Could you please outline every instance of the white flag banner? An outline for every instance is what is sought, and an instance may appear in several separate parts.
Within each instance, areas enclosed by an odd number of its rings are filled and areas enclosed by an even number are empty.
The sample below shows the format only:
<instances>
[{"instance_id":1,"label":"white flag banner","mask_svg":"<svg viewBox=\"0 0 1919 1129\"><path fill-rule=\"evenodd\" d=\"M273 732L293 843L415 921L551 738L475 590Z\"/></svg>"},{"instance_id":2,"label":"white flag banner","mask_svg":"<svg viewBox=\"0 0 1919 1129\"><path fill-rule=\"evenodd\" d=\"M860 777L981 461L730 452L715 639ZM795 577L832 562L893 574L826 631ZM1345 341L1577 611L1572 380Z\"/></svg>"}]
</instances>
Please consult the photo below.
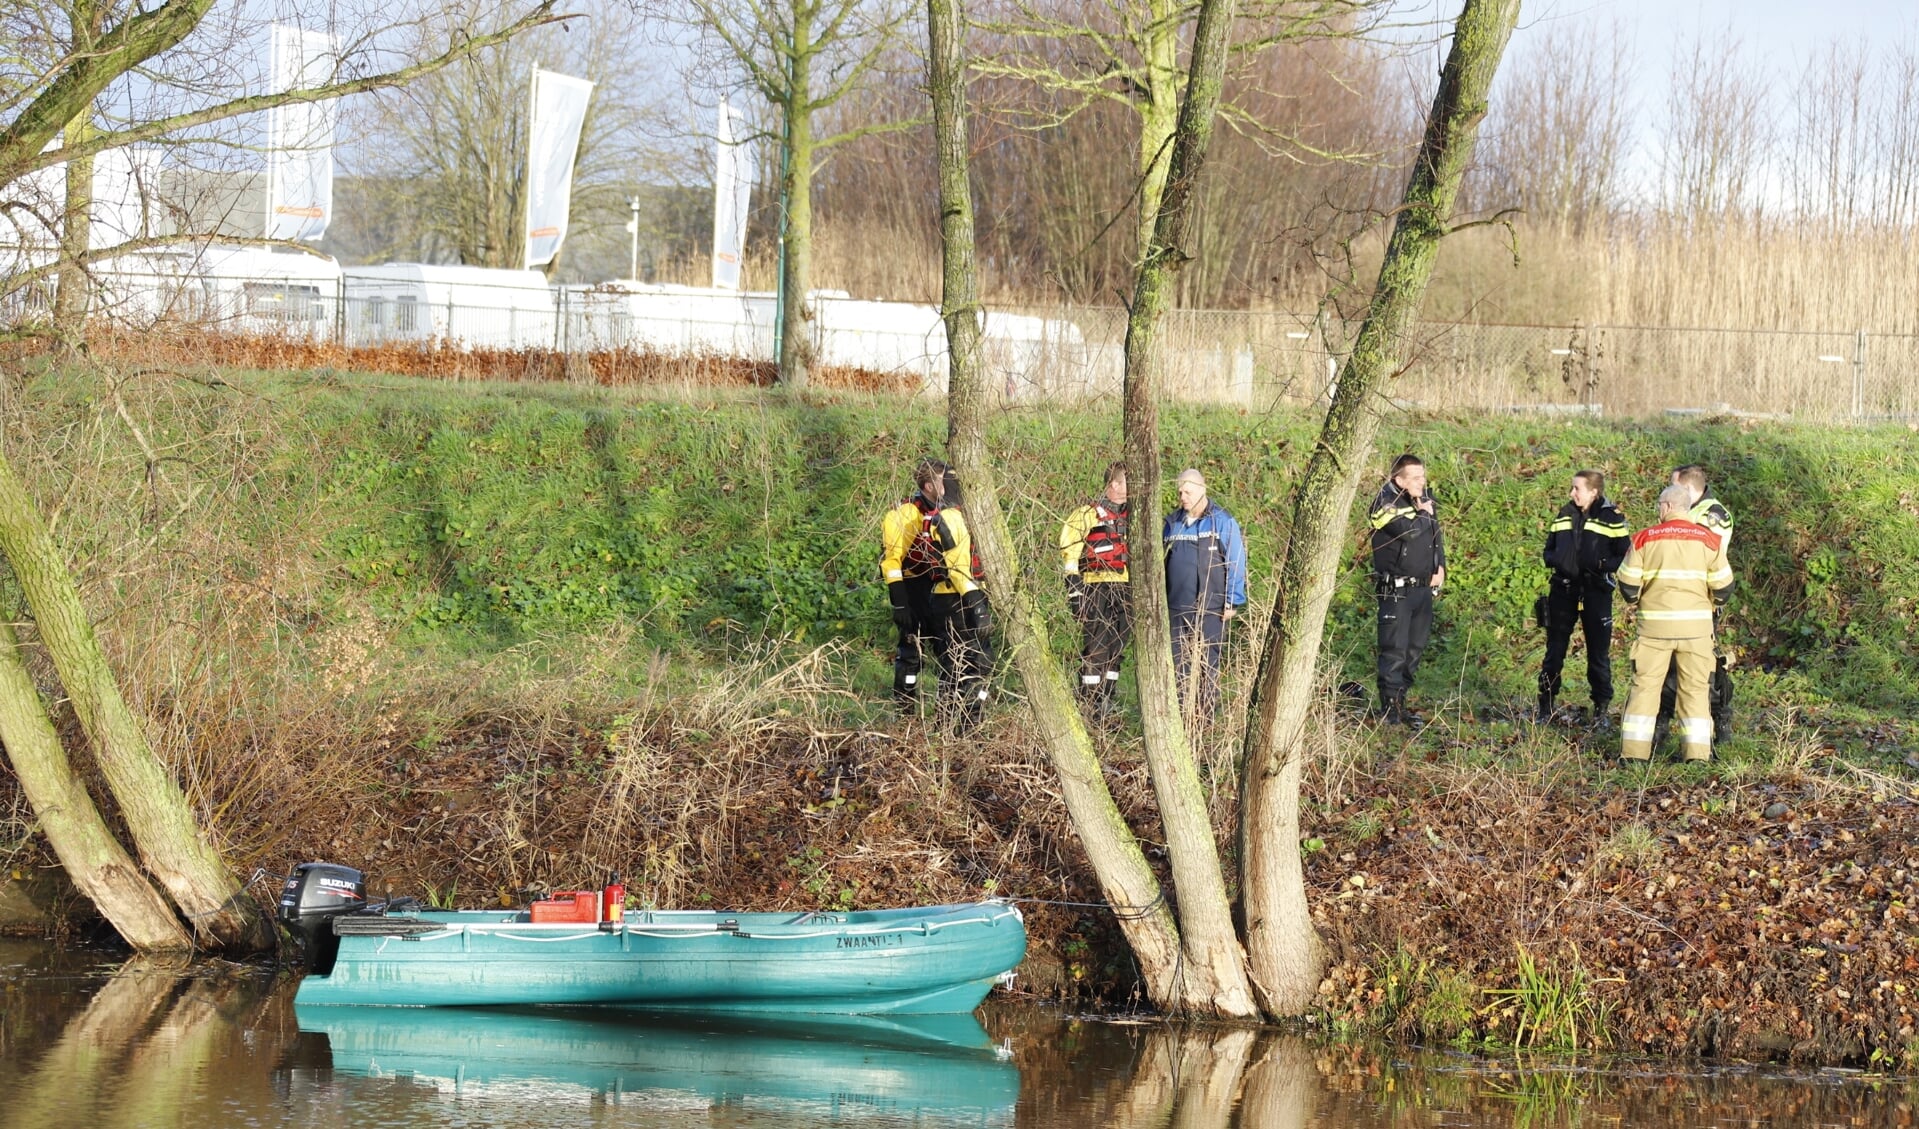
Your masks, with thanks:
<instances>
[{"instance_id":1,"label":"white flag banner","mask_svg":"<svg viewBox=\"0 0 1919 1129\"><path fill-rule=\"evenodd\" d=\"M740 140L734 123L743 117L722 99L718 107L716 135L718 140L716 158L712 281L713 288L738 290L741 286L743 251L749 213L751 189L756 175L752 146Z\"/></svg>"},{"instance_id":2,"label":"white flag banner","mask_svg":"<svg viewBox=\"0 0 1919 1129\"><path fill-rule=\"evenodd\" d=\"M268 110L268 191L265 232L268 239L315 240L326 231L332 210L333 146L337 102L328 101L282 105ZM332 80L338 44L333 35L275 24L271 29L268 82L271 93L318 87Z\"/></svg>"},{"instance_id":3,"label":"white flag banner","mask_svg":"<svg viewBox=\"0 0 1919 1129\"><path fill-rule=\"evenodd\" d=\"M534 68L533 72L529 128L524 267L529 269L547 265L557 256L567 231L574 165L593 84L588 81Z\"/></svg>"}]
</instances>

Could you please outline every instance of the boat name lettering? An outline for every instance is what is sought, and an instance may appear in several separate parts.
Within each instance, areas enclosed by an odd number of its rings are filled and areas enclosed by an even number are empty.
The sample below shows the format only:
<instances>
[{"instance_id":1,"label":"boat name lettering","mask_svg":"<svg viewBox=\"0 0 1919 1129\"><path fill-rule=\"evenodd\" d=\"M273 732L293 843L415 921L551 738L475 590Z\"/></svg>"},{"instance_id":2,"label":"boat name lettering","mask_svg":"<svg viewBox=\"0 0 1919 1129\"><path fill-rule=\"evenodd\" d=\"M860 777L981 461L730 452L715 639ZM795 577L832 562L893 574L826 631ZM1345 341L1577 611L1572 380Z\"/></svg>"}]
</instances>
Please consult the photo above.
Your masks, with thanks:
<instances>
[{"instance_id":1,"label":"boat name lettering","mask_svg":"<svg viewBox=\"0 0 1919 1129\"><path fill-rule=\"evenodd\" d=\"M844 949L891 947L903 944L903 937L898 934L880 934L878 935L842 936L837 939L837 947Z\"/></svg>"}]
</instances>

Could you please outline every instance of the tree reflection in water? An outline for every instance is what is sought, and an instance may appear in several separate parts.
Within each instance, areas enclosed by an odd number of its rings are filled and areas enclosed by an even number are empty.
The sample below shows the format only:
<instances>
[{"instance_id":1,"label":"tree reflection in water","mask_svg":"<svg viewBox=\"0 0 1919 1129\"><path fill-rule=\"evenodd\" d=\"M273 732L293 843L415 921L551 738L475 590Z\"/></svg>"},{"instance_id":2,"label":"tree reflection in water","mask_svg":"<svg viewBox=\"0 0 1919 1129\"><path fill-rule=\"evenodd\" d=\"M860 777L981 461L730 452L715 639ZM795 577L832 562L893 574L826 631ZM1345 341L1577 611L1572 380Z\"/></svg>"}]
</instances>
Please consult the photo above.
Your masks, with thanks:
<instances>
[{"instance_id":1,"label":"tree reflection in water","mask_svg":"<svg viewBox=\"0 0 1919 1129\"><path fill-rule=\"evenodd\" d=\"M333 1016L295 1013L288 984L270 970L222 965L191 970L137 960L109 976L21 964L1 946L0 1123L21 1129L85 1126L361 1125L394 1128L539 1122L545 1129L584 1126L1010 1125L1080 1129L1370 1129L1374 1127L1823 1126L1906 1129L1919 1124L1915 1080L1750 1067L1673 1071L1662 1064L1619 1058L1489 1057L1312 1040L1270 1029L1194 1026L1076 1017L1018 1001L993 1000L980 1024L968 1019L797 1024L683 1019L667 1022L608 1012L322 1009Z\"/></svg>"},{"instance_id":2,"label":"tree reflection in water","mask_svg":"<svg viewBox=\"0 0 1919 1129\"><path fill-rule=\"evenodd\" d=\"M1021 1125L1113 1126L1134 1129L1213 1126L1252 1129L1365 1129L1435 1125L1529 1129L1603 1125L1609 1127L1835 1126L1904 1129L1919 1125L1919 1079L1878 1077L1847 1071L1801 1071L1759 1066L1682 1067L1621 1057L1489 1056L1309 1039L1278 1031L1079 1019L1003 1005L988 1010L988 1030L1013 1042L1022 1071Z\"/></svg>"}]
</instances>

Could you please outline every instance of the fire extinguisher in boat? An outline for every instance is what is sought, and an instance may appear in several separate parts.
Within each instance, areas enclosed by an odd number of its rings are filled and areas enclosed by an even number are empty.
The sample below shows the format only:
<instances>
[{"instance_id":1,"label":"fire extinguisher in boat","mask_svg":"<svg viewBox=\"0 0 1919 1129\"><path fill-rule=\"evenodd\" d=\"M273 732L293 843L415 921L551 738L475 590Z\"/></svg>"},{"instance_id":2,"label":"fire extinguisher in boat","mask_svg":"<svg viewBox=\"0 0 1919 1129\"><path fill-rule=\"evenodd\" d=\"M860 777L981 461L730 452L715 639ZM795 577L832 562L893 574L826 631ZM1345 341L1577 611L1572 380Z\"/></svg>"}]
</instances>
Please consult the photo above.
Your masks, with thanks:
<instances>
[{"instance_id":1,"label":"fire extinguisher in boat","mask_svg":"<svg viewBox=\"0 0 1919 1129\"><path fill-rule=\"evenodd\" d=\"M600 928L605 931L616 931L623 923L626 891L617 874L610 874L602 892L602 910Z\"/></svg>"}]
</instances>

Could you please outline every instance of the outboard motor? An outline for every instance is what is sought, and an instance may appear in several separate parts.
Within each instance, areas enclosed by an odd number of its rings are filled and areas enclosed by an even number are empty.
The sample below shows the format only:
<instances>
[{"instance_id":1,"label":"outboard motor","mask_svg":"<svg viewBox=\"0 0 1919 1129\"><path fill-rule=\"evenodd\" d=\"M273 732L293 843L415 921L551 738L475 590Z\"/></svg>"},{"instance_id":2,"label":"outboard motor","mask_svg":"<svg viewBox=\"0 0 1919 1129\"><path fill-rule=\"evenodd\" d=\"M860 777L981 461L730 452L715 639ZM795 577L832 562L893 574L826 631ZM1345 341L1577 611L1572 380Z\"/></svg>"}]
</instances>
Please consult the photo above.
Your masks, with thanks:
<instances>
[{"instance_id":1,"label":"outboard motor","mask_svg":"<svg viewBox=\"0 0 1919 1129\"><path fill-rule=\"evenodd\" d=\"M277 916L284 925L302 939L306 954L308 971L320 975L330 974L340 943L331 928L332 918L362 910L367 905L363 872L342 865L320 862L307 862L298 865L286 880L278 904Z\"/></svg>"}]
</instances>

